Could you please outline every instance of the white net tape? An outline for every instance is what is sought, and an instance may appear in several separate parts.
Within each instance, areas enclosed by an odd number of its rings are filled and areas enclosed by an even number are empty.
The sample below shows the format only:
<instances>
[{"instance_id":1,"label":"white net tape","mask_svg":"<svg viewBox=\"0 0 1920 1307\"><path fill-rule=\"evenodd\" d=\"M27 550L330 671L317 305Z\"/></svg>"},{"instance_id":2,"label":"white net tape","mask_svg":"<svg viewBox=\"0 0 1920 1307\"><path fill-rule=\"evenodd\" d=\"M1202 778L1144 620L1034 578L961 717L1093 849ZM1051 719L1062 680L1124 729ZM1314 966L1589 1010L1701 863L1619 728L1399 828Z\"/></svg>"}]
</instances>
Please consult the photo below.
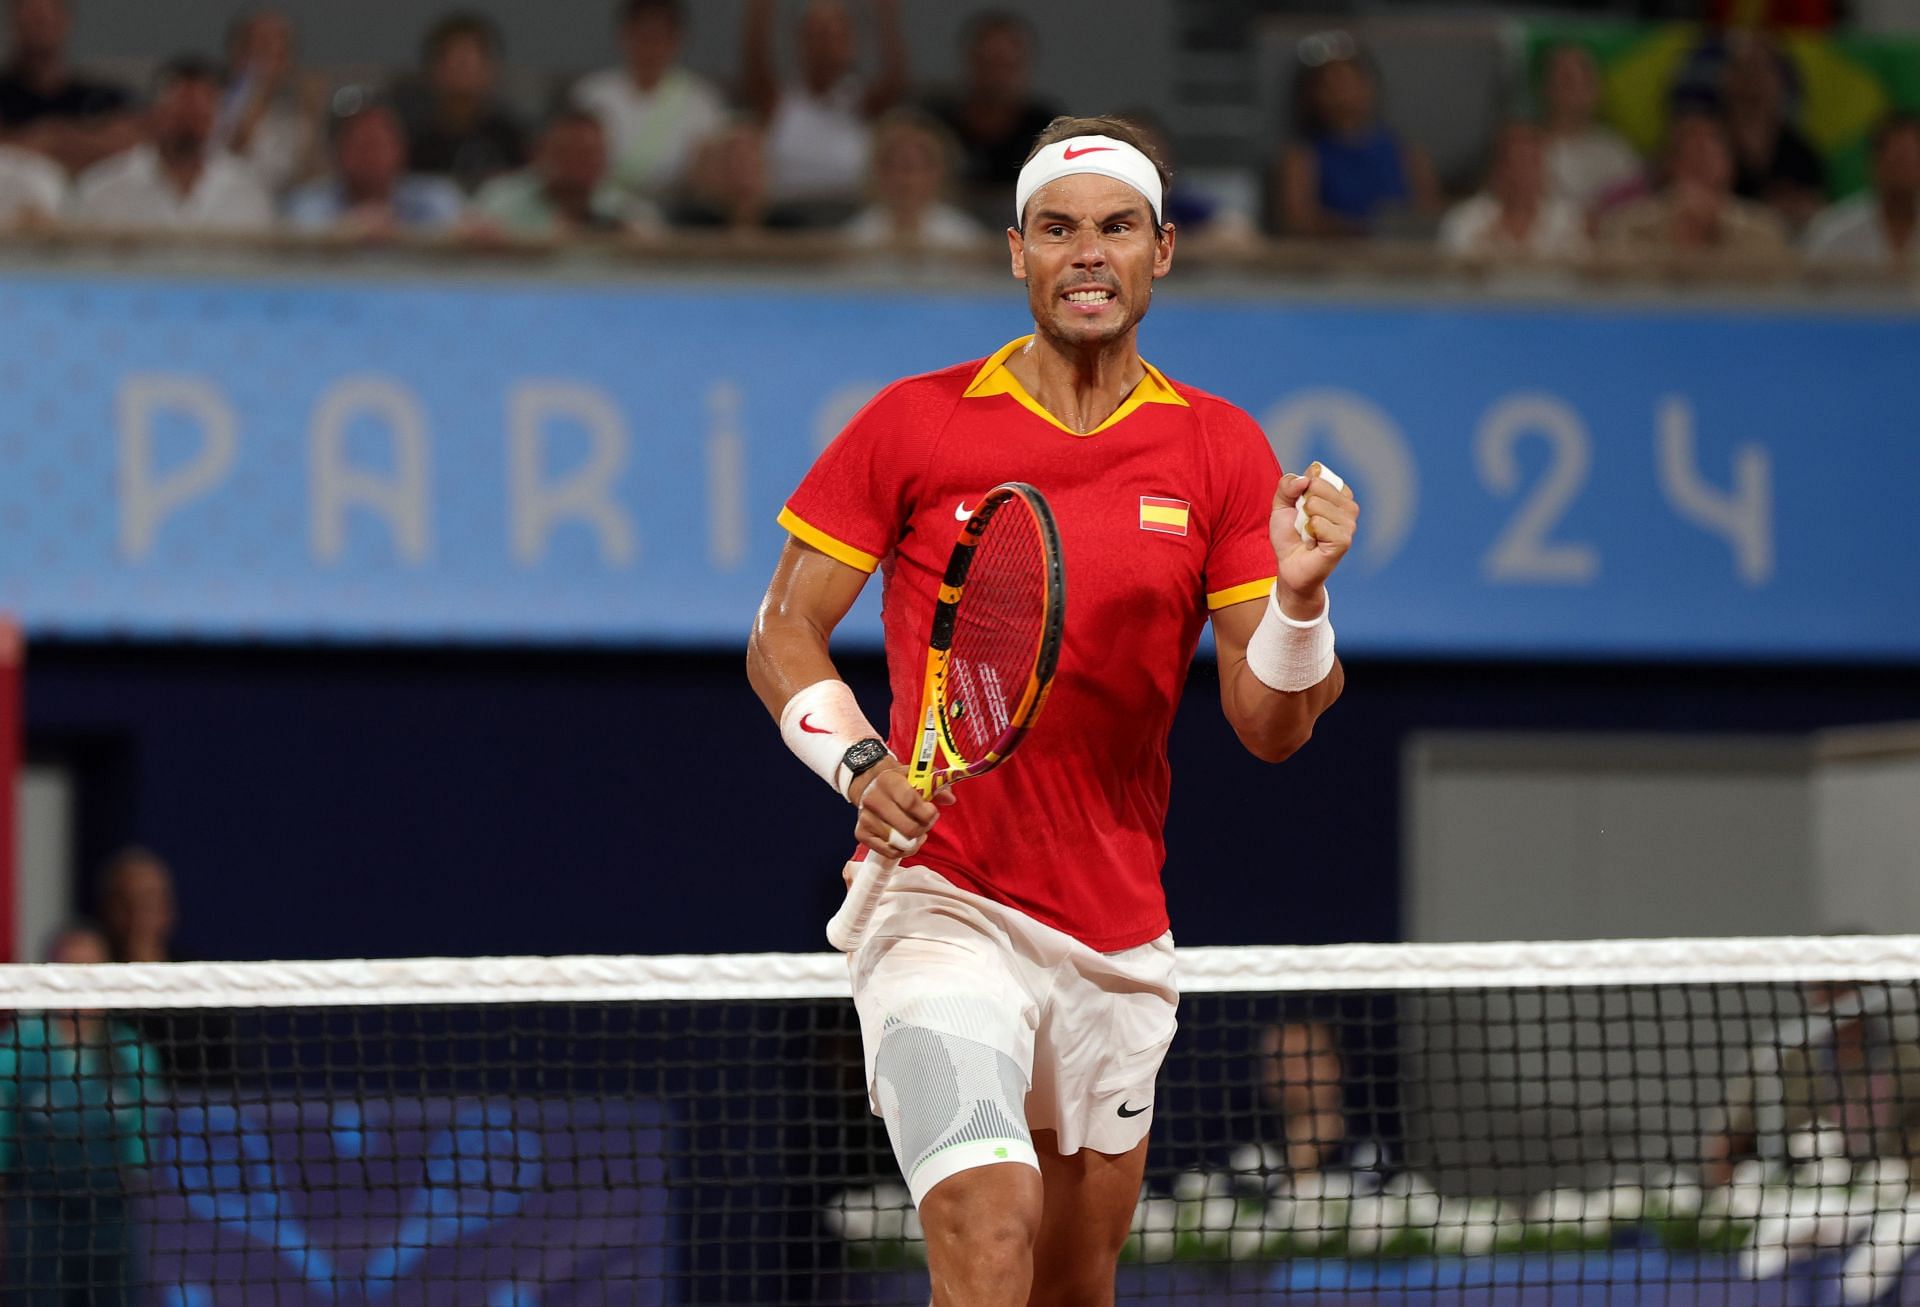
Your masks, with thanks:
<instances>
[{"instance_id":1,"label":"white net tape","mask_svg":"<svg viewBox=\"0 0 1920 1307\"><path fill-rule=\"evenodd\" d=\"M837 953L512 957L65 966L0 965L0 1007L239 1008L579 1001L704 1001L841 998L849 994L846 959ZM1179 984L1184 993L1271 993L1812 982L1920 979L1920 936L1820 936L1803 937L1188 948L1179 951Z\"/></svg>"}]
</instances>

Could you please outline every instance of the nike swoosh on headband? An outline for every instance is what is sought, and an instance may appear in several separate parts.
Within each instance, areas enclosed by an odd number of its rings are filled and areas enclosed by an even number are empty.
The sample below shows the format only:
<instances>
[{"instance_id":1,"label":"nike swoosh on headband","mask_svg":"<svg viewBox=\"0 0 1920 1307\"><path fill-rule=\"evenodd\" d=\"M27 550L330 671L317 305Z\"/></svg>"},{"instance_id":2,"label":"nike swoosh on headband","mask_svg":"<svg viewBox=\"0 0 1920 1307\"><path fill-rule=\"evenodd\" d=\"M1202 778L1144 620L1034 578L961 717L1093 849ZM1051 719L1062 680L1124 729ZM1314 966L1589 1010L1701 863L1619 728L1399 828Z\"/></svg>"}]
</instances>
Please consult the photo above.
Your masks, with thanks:
<instances>
[{"instance_id":1,"label":"nike swoosh on headband","mask_svg":"<svg viewBox=\"0 0 1920 1307\"><path fill-rule=\"evenodd\" d=\"M1022 167L1015 189L1015 225L1024 223L1027 203L1038 190L1064 176L1088 173L1105 176L1128 185L1147 199L1156 225L1164 221L1164 186L1155 164L1135 146L1116 138L1089 134L1053 143L1038 150ZM1094 160L1092 154L1105 154L1113 157Z\"/></svg>"}]
</instances>

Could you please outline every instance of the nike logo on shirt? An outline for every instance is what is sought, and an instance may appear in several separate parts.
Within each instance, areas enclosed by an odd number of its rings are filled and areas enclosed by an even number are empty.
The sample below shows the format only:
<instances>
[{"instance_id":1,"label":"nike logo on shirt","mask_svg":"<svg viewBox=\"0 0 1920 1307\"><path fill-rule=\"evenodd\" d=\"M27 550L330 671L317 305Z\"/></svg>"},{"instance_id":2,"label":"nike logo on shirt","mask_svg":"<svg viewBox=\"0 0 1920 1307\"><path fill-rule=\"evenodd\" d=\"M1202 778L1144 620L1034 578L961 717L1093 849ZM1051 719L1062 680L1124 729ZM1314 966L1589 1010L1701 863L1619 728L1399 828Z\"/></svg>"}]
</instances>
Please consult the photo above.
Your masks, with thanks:
<instances>
[{"instance_id":1,"label":"nike logo on shirt","mask_svg":"<svg viewBox=\"0 0 1920 1307\"><path fill-rule=\"evenodd\" d=\"M1151 1103L1136 1109L1130 1109L1124 1101L1117 1109L1120 1118L1131 1118L1144 1112L1151 1107Z\"/></svg>"},{"instance_id":2,"label":"nike logo on shirt","mask_svg":"<svg viewBox=\"0 0 1920 1307\"><path fill-rule=\"evenodd\" d=\"M957 521L964 522L969 520L972 514L972 510L967 507L963 501L955 510L955 518Z\"/></svg>"}]
</instances>

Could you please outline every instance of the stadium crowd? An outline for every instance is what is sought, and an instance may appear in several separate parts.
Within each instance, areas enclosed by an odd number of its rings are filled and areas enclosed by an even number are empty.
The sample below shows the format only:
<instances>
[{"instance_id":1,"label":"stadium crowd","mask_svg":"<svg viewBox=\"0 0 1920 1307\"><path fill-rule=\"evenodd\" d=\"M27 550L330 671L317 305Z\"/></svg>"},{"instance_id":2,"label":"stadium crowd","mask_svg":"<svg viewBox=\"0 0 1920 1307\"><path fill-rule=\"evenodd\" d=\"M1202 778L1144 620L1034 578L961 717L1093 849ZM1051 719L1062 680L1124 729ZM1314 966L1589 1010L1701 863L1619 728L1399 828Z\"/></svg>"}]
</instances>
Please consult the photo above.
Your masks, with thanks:
<instances>
[{"instance_id":1,"label":"stadium crowd","mask_svg":"<svg viewBox=\"0 0 1920 1307\"><path fill-rule=\"evenodd\" d=\"M339 83L301 65L293 22L274 7L247 8L231 21L221 58L180 54L162 63L143 99L69 63L69 0L6 0L6 58L0 70L0 226L253 233L278 230L361 242L432 236L481 243L598 233L645 239L676 231L837 232L851 245L986 250L1000 237L1014 180L1033 136L1059 111L1126 107L1057 105L1034 87L1035 31L1014 11L984 13L971 21L955 86L917 96L895 0L812 0L792 32L781 32L778 0L747 0L734 93L687 68L680 58L689 15L682 0L618 0L608 67L556 82L542 121L529 123L502 89L507 55L499 28L477 11L448 12L421 37L419 67L382 80ZM1823 160L1796 122L1799 86L1781 47L1759 30L1710 31L1665 98L1665 149L1646 159L1602 118L1602 74L1589 48L1569 42L1546 51L1526 98L1535 109L1499 125L1482 186L1450 202L1424 149L1383 122L1381 77L1366 48L1347 32L1326 31L1299 42L1293 120L1274 159L1246 161L1265 202L1237 203L1176 183L1172 215L1185 236L1250 248L1267 236L1332 240L1372 237L1431 239L1444 254L1485 261L1716 250L1768 258L1799 248L1814 259L1882 262L1911 258L1920 203L1920 116L1893 112L1874 135L1870 187L1854 196L1832 196ZM1144 110L1135 112L1172 152L1175 145Z\"/></svg>"}]
</instances>

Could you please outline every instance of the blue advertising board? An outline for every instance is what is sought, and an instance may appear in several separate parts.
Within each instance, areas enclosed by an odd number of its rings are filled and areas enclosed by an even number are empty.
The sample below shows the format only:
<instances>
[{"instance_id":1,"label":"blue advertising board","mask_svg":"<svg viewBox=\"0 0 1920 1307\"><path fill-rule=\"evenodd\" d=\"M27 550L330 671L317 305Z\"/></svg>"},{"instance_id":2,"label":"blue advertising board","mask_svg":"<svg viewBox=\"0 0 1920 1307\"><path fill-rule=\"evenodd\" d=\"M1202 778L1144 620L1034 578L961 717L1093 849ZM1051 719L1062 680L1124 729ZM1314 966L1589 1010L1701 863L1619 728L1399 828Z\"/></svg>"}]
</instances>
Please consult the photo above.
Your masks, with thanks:
<instances>
[{"instance_id":1,"label":"blue advertising board","mask_svg":"<svg viewBox=\"0 0 1920 1307\"><path fill-rule=\"evenodd\" d=\"M238 1101L212 1095L154 1112L148 1128L153 1175L136 1222L142 1232L142 1275L163 1307L245 1307L262 1302L335 1307L458 1307L566 1307L607 1304L642 1307L666 1303L678 1270L669 1233L666 1109L650 1100L540 1099L291 1098Z\"/></svg>"},{"instance_id":2,"label":"blue advertising board","mask_svg":"<svg viewBox=\"0 0 1920 1307\"><path fill-rule=\"evenodd\" d=\"M1027 328L1020 294L864 293L767 288L576 288L520 284L117 280L48 275L0 283L0 602L36 635L657 644L738 647L784 537L773 517L824 441L887 380L985 354ZM1362 538L1335 583L1342 648L1371 654L1868 658L1920 657L1920 539L1905 492L1920 481L1920 318L1837 313L1434 304L1399 306L1185 299L1164 295L1143 328L1143 352L1174 377L1237 401L1260 419L1288 468L1319 456L1350 480L1363 504Z\"/></svg>"}]
</instances>

